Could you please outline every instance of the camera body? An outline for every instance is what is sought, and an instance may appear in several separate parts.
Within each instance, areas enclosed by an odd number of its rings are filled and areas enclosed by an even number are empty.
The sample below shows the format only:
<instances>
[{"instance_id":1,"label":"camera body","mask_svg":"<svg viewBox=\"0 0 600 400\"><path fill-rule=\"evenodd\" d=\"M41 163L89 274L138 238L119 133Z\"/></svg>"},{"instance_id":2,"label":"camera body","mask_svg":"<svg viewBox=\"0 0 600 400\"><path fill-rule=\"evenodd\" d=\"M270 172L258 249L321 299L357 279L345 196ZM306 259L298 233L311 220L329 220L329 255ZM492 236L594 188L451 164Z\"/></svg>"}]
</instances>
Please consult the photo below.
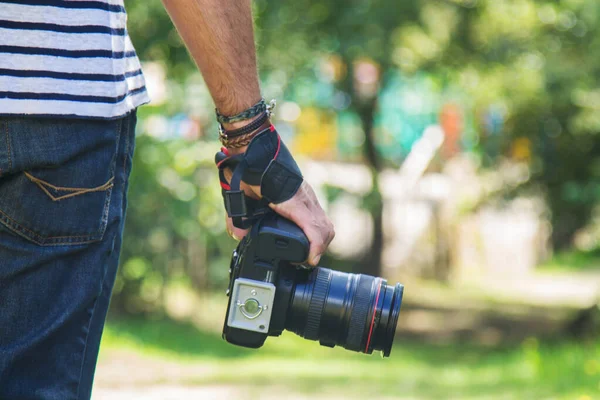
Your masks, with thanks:
<instances>
[{"instance_id":1,"label":"camera body","mask_svg":"<svg viewBox=\"0 0 600 400\"><path fill-rule=\"evenodd\" d=\"M385 358L390 354L402 301L403 285L388 286L385 279L368 275L347 273L320 267L307 268L302 265L308 257L309 241L301 229L291 221L269 212L253 224L251 230L239 244L233 254L230 270L230 281L227 293L229 299L222 337L232 344L252 348L260 348L268 336L279 336L285 330L291 331L306 339L318 341L321 345L331 347L338 345L350 350L370 354L375 350L380 350Z\"/></svg>"},{"instance_id":2,"label":"camera body","mask_svg":"<svg viewBox=\"0 0 600 400\"><path fill-rule=\"evenodd\" d=\"M227 293L229 299L223 332L223 338L232 344L253 348L260 348L268 336L278 336L283 332L295 282L300 279L307 279L310 271L301 265L308 257L309 241L301 229L291 221L270 213L253 225L250 231L239 244L233 254L230 270L230 281Z\"/></svg>"}]
</instances>

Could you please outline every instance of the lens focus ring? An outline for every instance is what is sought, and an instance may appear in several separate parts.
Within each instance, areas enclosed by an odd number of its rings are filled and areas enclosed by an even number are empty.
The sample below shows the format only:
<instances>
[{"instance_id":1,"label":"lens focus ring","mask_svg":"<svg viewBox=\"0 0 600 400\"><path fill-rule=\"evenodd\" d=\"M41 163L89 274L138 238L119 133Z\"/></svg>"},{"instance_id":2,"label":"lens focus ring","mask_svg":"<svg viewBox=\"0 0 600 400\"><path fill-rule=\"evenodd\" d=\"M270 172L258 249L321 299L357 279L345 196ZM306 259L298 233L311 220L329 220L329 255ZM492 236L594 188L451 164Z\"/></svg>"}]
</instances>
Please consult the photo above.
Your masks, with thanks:
<instances>
[{"instance_id":1,"label":"lens focus ring","mask_svg":"<svg viewBox=\"0 0 600 400\"><path fill-rule=\"evenodd\" d=\"M313 291L308 310L306 327L304 333L304 338L311 340L317 340L319 336L320 323L322 316L324 306L327 296L331 275L330 271L324 268L318 268Z\"/></svg>"},{"instance_id":2,"label":"lens focus ring","mask_svg":"<svg viewBox=\"0 0 600 400\"><path fill-rule=\"evenodd\" d=\"M346 342L347 349L364 352L363 345L363 340L364 334L369 325L366 320L370 310L372 285L374 280L372 276L360 275L359 278L358 287L355 296Z\"/></svg>"}]
</instances>

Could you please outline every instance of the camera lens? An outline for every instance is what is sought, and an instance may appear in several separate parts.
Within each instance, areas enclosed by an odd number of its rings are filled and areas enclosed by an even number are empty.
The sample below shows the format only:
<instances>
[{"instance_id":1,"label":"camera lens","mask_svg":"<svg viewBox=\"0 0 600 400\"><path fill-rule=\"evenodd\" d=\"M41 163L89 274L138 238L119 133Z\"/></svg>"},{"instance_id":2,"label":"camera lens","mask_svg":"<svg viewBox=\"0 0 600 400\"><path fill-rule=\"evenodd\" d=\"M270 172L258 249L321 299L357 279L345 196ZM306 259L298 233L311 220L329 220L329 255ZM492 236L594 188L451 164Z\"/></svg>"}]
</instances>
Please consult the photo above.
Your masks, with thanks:
<instances>
[{"instance_id":1,"label":"camera lens","mask_svg":"<svg viewBox=\"0 0 600 400\"><path fill-rule=\"evenodd\" d=\"M332 347L339 345L346 349L370 354L375 350L382 351L384 357L389 357L391 350L402 300L403 286L398 284L394 287L388 285L384 279L360 274L350 274L323 268L315 268L307 273L306 279L298 279L290 303L285 328L307 339L319 341L321 345Z\"/></svg>"}]
</instances>

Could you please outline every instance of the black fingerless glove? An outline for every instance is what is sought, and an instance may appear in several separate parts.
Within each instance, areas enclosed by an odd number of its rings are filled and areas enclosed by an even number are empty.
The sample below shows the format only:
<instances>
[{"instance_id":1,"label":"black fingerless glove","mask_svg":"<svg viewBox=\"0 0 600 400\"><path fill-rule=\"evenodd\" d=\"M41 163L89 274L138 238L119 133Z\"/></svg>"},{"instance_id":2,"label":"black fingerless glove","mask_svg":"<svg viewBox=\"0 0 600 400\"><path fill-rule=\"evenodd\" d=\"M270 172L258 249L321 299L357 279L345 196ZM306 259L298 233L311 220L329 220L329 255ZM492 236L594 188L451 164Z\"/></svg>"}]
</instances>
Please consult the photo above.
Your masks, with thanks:
<instances>
[{"instance_id":1,"label":"black fingerless glove","mask_svg":"<svg viewBox=\"0 0 600 400\"><path fill-rule=\"evenodd\" d=\"M258 217L268 211L268 203L281 203L293 197L301 186L303 178L299 168L291 154L272 125L253 138L244 154L229 156L224 148L216 154L215 161L218 167L225 207L228 214L233 220L234 226L244 229L249 227ZM262 198L258 200L247 197L240 188L241 181L254 186L260 185ZM231 168L233 174L230 184L225 179L224 168Z\"/></svg>"}]
</instances>

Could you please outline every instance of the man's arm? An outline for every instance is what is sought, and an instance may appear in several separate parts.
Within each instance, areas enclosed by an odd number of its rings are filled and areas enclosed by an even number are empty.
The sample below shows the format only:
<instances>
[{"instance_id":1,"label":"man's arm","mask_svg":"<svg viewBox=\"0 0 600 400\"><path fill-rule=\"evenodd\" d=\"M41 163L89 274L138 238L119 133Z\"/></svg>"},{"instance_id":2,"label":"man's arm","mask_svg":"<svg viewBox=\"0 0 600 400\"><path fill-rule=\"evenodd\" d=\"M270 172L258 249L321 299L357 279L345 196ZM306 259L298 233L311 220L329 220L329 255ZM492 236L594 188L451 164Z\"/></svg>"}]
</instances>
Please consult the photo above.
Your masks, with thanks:
<instances>
[{"instance_id":1,"label":"man's arm","mask_svg":"<svg viewBox=\"0 0 600 400\"><path fill-rule=\"evenodd\" d=\"M163 0L164 5L193 58L200 69L217 108L223 115L234 115L257 103L261 97L257 71L256 57L251 10L251 1L247 0Z\"/></svg>"},{"instance_id":2,"label":"man's arm","mask_svg":"<svg viewBox=\"0 0 600 400\"><path fill-rule=\"evenodd\" d=\"M256 103L261 97L257 68L251 9L251 0L163 0L164 5L192 56L202 73L205 81L217 108L223 115L235 115ZM334 236L333 226L319 204L313 189L304 181L297 193L291 199L279 204L271 204L272 209L281 215L293 221L303 229L311 244L309 259L310 264L316 265ZM260 197L260 187L241 185L248 196ZM234 227L228 218L228 229L231 234L239 239L245 232ZM226 129L234 129L249 122L245 121L225 126Z\"/></svg>"}]
</instances>

